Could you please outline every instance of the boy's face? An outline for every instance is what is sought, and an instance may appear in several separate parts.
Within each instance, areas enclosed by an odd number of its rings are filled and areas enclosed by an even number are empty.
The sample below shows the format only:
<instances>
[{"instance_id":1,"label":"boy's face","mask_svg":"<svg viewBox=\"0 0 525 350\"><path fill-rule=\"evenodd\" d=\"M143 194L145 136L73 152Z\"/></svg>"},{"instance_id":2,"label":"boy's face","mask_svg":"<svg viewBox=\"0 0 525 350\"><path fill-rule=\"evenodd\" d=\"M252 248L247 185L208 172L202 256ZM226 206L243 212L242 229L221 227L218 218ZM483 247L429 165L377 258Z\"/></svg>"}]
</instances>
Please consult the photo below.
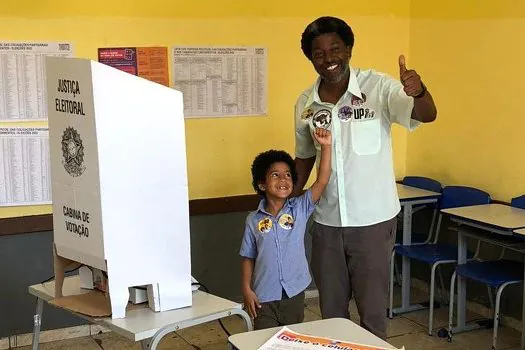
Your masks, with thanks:
<instances>
[{"instance_id":1,"label":"boy's face","mask_svg":"<svg viewBox=\"0 0 525 350\"><path fill-rule=\"evenodd\" d=\"M278 162L271 165L266 174L265 182L260 184L260 188L264 190L268 199L285 199L289 197L293 189L293 184L292 177L289 166L283 162Z\"/></svg>"}]
</instances>

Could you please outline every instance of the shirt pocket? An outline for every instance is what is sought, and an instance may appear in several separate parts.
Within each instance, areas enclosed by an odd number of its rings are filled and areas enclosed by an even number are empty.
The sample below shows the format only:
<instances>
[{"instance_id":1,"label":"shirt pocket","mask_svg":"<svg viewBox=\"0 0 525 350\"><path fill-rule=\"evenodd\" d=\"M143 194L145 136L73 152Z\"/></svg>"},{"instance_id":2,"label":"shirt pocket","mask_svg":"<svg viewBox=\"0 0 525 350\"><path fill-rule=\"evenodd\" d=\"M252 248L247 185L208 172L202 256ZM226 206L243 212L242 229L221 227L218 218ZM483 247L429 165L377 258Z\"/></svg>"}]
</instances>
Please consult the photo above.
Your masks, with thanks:
<instances>
[{"instance_id":1,"label":"shirt pocket","mask_svg":"<svg viewBox=\"0 0 525 350\"><path fill-rule=\"evenodd\" d=\"M352 146L354 152L359 155L373 155L378 153L381 148L381 119L376 117L375 119L363 121L353 121L351 126Z\"/></svg>"}]
</instances>

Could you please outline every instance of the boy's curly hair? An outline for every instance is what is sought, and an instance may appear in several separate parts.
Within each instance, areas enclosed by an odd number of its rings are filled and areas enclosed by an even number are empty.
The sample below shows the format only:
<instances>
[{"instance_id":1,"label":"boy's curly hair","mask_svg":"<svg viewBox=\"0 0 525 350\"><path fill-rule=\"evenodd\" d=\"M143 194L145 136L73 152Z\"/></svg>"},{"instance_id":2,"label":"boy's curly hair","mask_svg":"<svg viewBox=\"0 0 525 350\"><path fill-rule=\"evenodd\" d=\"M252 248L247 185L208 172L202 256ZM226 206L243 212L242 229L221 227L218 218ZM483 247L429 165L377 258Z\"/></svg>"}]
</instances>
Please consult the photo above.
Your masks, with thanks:
<instances>
[{"instance_id":1,"label":"boy's curly hair","mask_svg":"<svg viewBox=\"0 0 525 350\"><path fill-rule=\"evenodd\" d=\"M295 162L291 156L287 152L280 150L270 150L259 154L254 160L251 167L252 179L252 185L254 189L258 194L264 196L266 191L262 191L259 187L259 183L265 182L266 175L272 164L279 162L284 162L289 166L291 174L294 187L296 186L298 178Z\"/></svg>"}]
</instances>

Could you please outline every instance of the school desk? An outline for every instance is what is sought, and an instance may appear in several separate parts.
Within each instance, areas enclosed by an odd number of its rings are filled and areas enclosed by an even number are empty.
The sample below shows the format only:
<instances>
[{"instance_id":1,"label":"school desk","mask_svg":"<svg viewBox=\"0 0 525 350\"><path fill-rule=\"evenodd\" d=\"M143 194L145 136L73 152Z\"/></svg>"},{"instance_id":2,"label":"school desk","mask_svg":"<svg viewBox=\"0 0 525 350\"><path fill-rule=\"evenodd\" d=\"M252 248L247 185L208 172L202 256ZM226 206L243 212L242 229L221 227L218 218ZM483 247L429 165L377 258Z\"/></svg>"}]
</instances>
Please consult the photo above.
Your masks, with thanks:
<instances>
[{"instance_id":1,"label":"school desk","mask_svg":"<svg viewBox=\"0 0 525 350\"><path fill-rule=\"evenodd\" d=\"M336 340L345 341L390 349L397 349L358 325L347 319L339 318L332 318L291 325L286 327L296 332L307 335L328 338ZM231 350L252 350L257 349L266 342L279 331L283 327L277 327L268 329L236 334L229 337L228 342Z\"/></svg>"},{"instance_id":2,"label":"school desk","mask_svg":"<svg viewBox=\"0 0 525 350\"><path fill-rule=\"evenodd\" d=\"M445 209L441 212L450 215L452 221L458 224L458 260L457 264L465 264L467 259L467 237L501 247L519 252L523 252L524 247L522 243L513 242L508 239L513 235L514 230L525 227L525 210L501 204L487 204L473 206ZM464 332L475 329L480 328L479 322L473 323L467 325L465 320L466 308L466 281L461 276L457 276L457 324L452 330L453 334ZM521 349L525 349L525 344L522 331L522 340ZM487 234L472 230L472 228L478 229Z\"/></svg>"},{"instance_id":3,"label":"school desk","mask_svg":"<svg viewBox=\"0 0 525 350\"><path fill-rule=\"evenodd\" d=\"M121 319L101 318L94 318L83 315L75 314L92 323L104 326L122 336L135 342L140 341L143 349L156 349L162 338L170 332L208 322L233 315L240 315L244 320L248 330L252 330L253 326L250 317L242 308L240 304L197 290L193 295L192 306L163 312L155 312L147 307L129 310L126 313L126 317ZM34 317L33 350L39 349L39 342L40 326L42 318L43 303L48 302L54 298L55 281L29 286L29 293L37 297L36 313ZM89 292L80 288L80 280L78 276L64 278L63 296L76 295Z\"/></svg>"}]
</instances>

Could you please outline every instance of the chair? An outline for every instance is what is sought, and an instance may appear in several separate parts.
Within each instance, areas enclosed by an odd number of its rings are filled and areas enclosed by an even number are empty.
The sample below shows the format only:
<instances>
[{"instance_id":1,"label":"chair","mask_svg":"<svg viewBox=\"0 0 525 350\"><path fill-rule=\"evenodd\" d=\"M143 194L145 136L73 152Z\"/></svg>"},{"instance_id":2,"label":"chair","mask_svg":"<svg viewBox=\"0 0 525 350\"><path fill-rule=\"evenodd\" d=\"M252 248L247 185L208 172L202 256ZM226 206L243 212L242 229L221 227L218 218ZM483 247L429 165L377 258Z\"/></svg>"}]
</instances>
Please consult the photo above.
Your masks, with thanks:
<instances>
[{"instance_id":1,"label":"chair","mask_svg":"<svg viewBox=\"0 0 525 350\"><path fill-rule=\"evenodd\" d=\"M497 290L495 304L493 307L493 338L492 349L496 350L497 339L497 335L500 317L499 313L501 296L505 288L509 285L523 283L523 273L524 267L522 262L503 259L505 248L503 248L499 259L490 261L471 261L457 266L451 278L449 312L448 337L449 342L452 341L453 308L455 288L455 281L457 275L470 280L479 282L487 285L489 289L493 288ZM525 209L525 195L511 199L511 206L518 208ZM491 306L493 304L491 299Z\"/></svg>"},{"instance_id":2,"label":"chair","mask_svg":"<svg viewBox=\"0 0 525 350\"><path fill-rule=\"evenodd\" d=\"M403 178L402 183L405 185L414 187L440 193L442 190L442 186L440 182L431 178L418 176L407 176Z\"/></svg>"},{"instance_id":3,"label":"chair","mask_svg":"<svg viewBox=\"0 0 525 350\"><path fill-rule=\"evenodd\" d=\"M513 198L511 201L511 206L516 208L525 209L525 195L521 195L521 196Z\"/></svg>"},{"instance_id":4,"label":"chair","mask_svg":"<svg viewBox=\"0 0 525 350\"><path fill-rule=\"evenodd\" d=\"M439 213L436 230L432 242L419 245L401 245L395 246L391 259L391 264L393 264L395 258L395 254L428 264L431 268L428 334L432 335L434 303L435 270L442 264L448 264L457 262L457 246L438 243L440 230L443 214ZM443 189L439 205L439 210L444 209L475 205L490 204L491 198L489 194L481 190L475 188L463 186L447 186ZM393 317L393 270L391 267L390 282L390 299L389 318ZM467 252L467 259L471 259L476 255L471 252ZM443 278L440 273L440 279L442 290L444 290Z\"/></svg>"}]
</instances>

